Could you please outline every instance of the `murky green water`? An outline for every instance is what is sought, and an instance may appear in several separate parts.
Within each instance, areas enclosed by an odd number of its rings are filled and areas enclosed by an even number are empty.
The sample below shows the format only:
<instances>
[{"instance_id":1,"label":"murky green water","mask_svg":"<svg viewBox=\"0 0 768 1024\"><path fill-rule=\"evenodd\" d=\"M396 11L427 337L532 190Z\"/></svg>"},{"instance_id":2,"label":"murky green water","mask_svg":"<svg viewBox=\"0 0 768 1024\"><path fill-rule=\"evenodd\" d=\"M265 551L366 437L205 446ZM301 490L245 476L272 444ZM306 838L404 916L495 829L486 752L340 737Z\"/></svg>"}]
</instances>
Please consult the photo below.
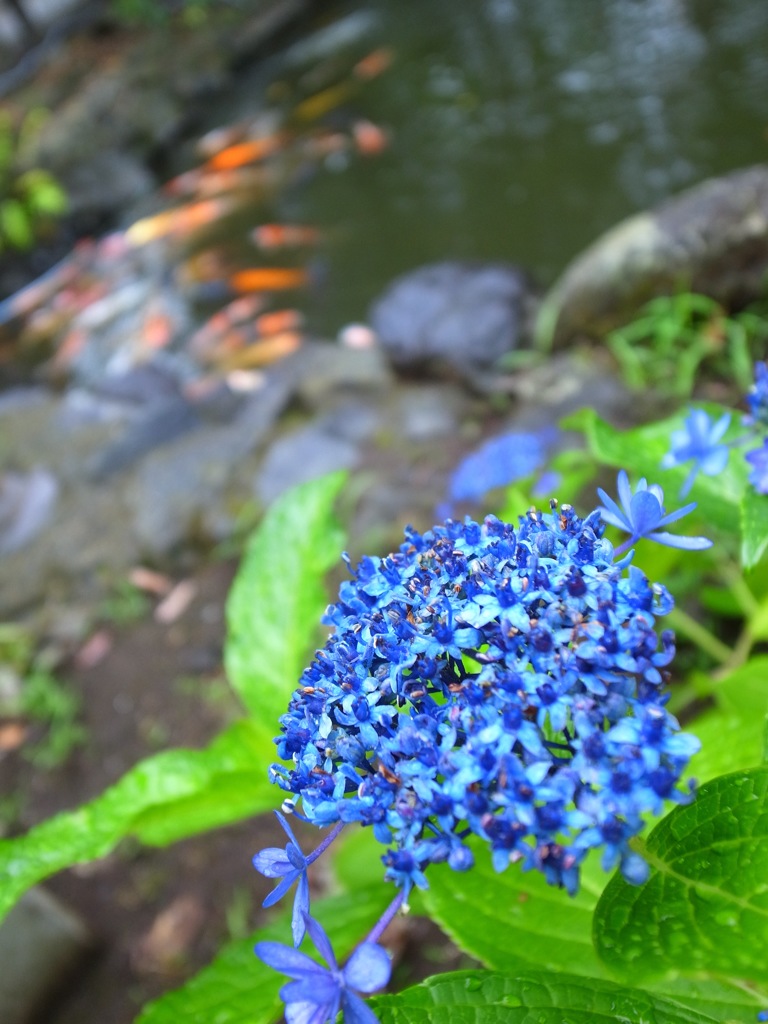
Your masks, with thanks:
<instances>
[{"instance_id":1,"label":"murky green water","mask_svg":"<svg viewBox=\"0 0 768 1024\"><path fill-rule=\"evenodd\" d=\"M392 142L387 152L374 158L329 162L301 186L290 190L279 203L282 216L328 227L325 282L314 304L315 327L334 334L344 322L364 318L369 303L394 276L424 262L448 258L513 260L529 268L543 285L550 282L572 256L617 220L703 178L768 159L768 3L763 0L373 0L329 7L349 28L335 52L351 60L383 45L394 49L394 65L335 113L336 117L357 113L388 129ZM288 81L334 57L332 50L301 63L301 40L283 58ZM303 34L304 43L314 40L320 21Z\"/></svg>"}]
</instances>

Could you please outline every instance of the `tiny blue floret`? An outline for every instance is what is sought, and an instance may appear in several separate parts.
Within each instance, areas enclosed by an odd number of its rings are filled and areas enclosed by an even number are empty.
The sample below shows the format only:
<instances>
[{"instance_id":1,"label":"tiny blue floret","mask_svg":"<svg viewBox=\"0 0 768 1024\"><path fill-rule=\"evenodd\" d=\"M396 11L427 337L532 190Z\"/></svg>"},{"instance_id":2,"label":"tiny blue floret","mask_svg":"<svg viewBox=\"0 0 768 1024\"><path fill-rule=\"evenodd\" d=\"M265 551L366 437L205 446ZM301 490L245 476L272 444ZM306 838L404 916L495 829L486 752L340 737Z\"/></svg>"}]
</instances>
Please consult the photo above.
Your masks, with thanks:
<instances>
[{"instance_id":1,"label":"tiny blue floret","mask_svg":"<svg viewBox=\"0 0 768 1024\"><path fill-rule=\"evenodd\" d=\"M707 476L718 476L727 466L729 454L728 446L720 443L731 422L731 414L727 411L715 423L704 409L691 409L685 421L683 428L673 431L671 437L671 450L664 457L661 463L661 468L671 468L693 460L693 465L683 486L680 491L680 497L684 498L689 492L699 471Z\"/></svg>"},{"instance_id":2,"label":"tiny blue floret","mask_svg":"<svg viewBox=\"0 0 768 1024\"><path fill-rule=\"evenodd\" d=\"M630 534L630 538L616 550L618 555L641 539L648 539L669 547L691 550L703 550L712 546L712 541L703 537L688 537L668 533L658 529L678 520L696 508L696 502L692 502L673 512L666 513L662 488L657 485L648 485L644 478L639 481L635 493L632 492L626 471L622 470L618 475L617 486L621 508L602 488L598 488L598 494L605 505L599 509L602 520Z\"/></svg>"},{"instance_id":3,"label":"tiny blue floret","mask_svg":"<svg viewBox=\"0 0 768 1024\"><path fill-rule=\"evenodd\" d=\"M280 823L290 840L285 848L266 848L253 857L253 866L266 877L282 879L276 887L263 902L263 907L270 907L280 900L298 879L298 884L293 910L292 929L295 946L300 946L305 932L305 917L309 912L309 886L307 872L308 863L287 821L281 813L275 812Z\"/></svg>"},{"instance_id":4,"label":"tiny blue floret","mask_svg":"<svg viewBox=\"0 0 768 1024\"><path fill-rule=\"evenodd\" d=\"M357 993L369 994L379 990L388 983L391 972L390 958L382 946L372 942L363 942L356 948L343 968L339 967L327 935L318 922L305 915L305 927L317 949L327 964L326 969L303 952L276 942L264 941L255 945L255 953L265 964L294 980L285 984L280 991L281 999L286 1003L285 1018L287 1024L324 1024L335 1021L339 1010L343 1011L345 1024L378 1024L378 1019Z\"/></svg>"}]
</instances>

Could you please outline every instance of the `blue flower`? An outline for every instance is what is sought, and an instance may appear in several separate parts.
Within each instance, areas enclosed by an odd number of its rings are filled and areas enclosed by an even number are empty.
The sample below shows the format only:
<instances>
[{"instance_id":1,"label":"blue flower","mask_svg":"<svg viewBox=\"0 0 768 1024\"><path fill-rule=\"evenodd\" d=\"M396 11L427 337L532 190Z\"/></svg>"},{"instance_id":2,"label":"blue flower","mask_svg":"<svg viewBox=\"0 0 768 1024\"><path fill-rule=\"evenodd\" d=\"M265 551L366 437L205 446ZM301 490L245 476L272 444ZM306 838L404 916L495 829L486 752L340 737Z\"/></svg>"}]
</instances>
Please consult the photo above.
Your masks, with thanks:
<instances>
[{"instance_id":1,"label":"blue flower","mask_svg":"<svg viewBox=\"0 0 768 1024\"><path fill-rule=\"evenodd\" d=\"M263 901L263 907L270 907L280 900L298 879L298 884L293 910L292 929L295 946L299 947L305 933L305 918L309 911L309 886L307 872L308 863L287 821L281 813L275 812L280 823L290 840L285 848L267 848L255 855L252 862L257 871L269 878L278 878L282 879L273 891Z\"/></svg>"},{"instance_id":2,"label":"blue flower","mask_svg":"<svg viewBox=\"0 0 768 1024\"><path fill-rule=\"evenodd\" d=\"M620 554L641 538L649 539L666 546L688 550L703 550L712 546L712 541L703 537L686 537L659 531L659 528L675 522L696 508L696 502L692 502L673 512L666 513L663 502L663 491L659 485L648 485L644 478L640 480L633 495L626 472L622 470L618 475L617 484L621 508L602 488L598 488L598 494L605 505L598 510L604 521L630 534L630 538L615 551Z\"/></svg>"},{"instance_id":3,"label":"blue flower","mask_svg":"<svg viewBox=\"0 0 768 1024\"><path fill-rule=\"evenodd\" d=\"M370 994L384 987L389 981L391 970L390 958L382 946L370 941L361 943L355 950L343 968L339 968L328 937L318 922L305 915L305 925L315 946L328 965L326 969L309 956L295 949L276 942L264 941L255 945L255 953L266 965L293 979L282 987L280 994L286 1005L285 1018L287 1024L333 1024L339 1011L343 1011L345 1024L378 1024L377 1018L357 993Z\"/></svg>"},{"instance_id":4,"label":"blue flower","mask_svg":"<svg viewBox=\"0 0 768 1024\"><path fill-rule=\"evenodd\" d=\"M708 476L718 476L727 465L729 454L729 446L719 443L730 425L731 414L727 411L714 423L704 409L690 409L683 428L673 431L671 437L671 450L664 457L661 463L661 468L670 468L693 460L693 465L680 492L680 497L684 498L689 492L699 471Z\"/></svg>"},{"instance_id":5,"label":"blue flower","mask_svg":"<svg viewBox=\"0 0 768 1024\"><path fill-rule=\"evenodd\" d=\"M752 466L749 475L749 480L759 494L768 494L768 439L766 439L761 447L745 453L745 458Z\"/></svg>"},{"instance_id":6,"label":"blue flower","mask_svg":"<svg viewBox=\"0 0 768 1024\"><path fill-rule=\"evenodd\" d=\"M505 486L514 481L531 475L545 463L547 452L558 433L556 429L549 427L534 433L512 432L490 439L461 461L449 480L448 498L453 502L477 500L494 488Z\"/></svg>"},{"instance_id":7,"label":"blue flower","mask_svg":"<svg viewBox=\"0 0 768 1024\"><path fill-rule=\"evenodd\" d=\"M750 411L748 415L743 418L743 423L748 426L768 428L768 364L758 361L755 365L755 383L746 398Z\"/></svg>"}]
</instances>

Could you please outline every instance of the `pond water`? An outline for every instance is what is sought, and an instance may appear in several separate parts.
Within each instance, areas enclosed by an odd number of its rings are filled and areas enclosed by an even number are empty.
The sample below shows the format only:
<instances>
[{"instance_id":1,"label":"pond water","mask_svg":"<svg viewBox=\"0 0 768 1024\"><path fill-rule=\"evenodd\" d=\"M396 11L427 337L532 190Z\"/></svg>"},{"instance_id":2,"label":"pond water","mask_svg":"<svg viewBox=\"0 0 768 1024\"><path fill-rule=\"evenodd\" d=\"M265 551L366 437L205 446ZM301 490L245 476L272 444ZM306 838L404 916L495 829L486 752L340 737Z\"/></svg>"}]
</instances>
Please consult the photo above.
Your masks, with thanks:
<instances>
[{"instance_id":1,"label":"pond water","mask_svg":"<svg viewBox=\"0 0 768 1024\"><path fill-rule=\"evenodd\" d=\"M327 227L324 284L313 312L316 328L332 334L346 321L364 318L369 303L391 278L423 262L449 258L512 260L530 269L541 284L549 284L572 256L618 220L704 178L767 159L768 152L768 5L764 0L575 0L371 0L367 3L329 5L324 20L274 59L267 72L296 82L308 67L346 55L357 58L379 46L392 48L394 64L350 102L358 113L390 131L390 147L376 158L333 163L282 197L283 216ZM264 64L239 83L240 102L249 102L264 81ZM326 33L329 9L336 18L336 48Z\"/></svg>"}]
</instances>

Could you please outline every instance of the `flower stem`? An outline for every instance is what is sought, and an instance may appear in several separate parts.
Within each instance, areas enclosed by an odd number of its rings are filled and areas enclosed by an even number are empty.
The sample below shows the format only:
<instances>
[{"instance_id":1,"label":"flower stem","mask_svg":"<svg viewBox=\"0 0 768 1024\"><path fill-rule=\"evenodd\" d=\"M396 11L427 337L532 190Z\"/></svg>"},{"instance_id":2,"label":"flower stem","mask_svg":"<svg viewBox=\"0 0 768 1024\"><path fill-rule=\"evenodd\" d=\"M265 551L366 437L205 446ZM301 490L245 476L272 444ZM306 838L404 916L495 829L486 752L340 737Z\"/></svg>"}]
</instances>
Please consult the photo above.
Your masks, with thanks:
<instances>
[{"instance_id":1,"label":"flower stem","mask_svg":"<svg viewBox=\"0 0 768 1024\"><path fill-rule=\"evenodd\" d=\"M306 857L307 866L315 861L328 847L338 836L346 824L340 821L334 827L331 832L327 835L313 852Z\"/></svg>"},{"instance_id":2,"label":"flower stem","mask_svg":"<svg viewBox=\"0 0 768 1024\"><path fill-rule=\"evenodd\" d=\"M733 652L730 647L721 641L712 633L677 606L669 613L668 620L671 627L698 645L700 649L707 653L716 661L721 664L728 662L733 656Z\"/></svg>"},{"instance_id":3,"label":"flower stem","mask_svg":"<svg viewBox=\"0 0 768 1024\"><path fill-rule=\"evenodd\" d=\"M404 901L404 891L400 890L377 923L368 935L364 941L374 943L378 942L380 938L400 908Z\"/></svg>"}]
</instances>

